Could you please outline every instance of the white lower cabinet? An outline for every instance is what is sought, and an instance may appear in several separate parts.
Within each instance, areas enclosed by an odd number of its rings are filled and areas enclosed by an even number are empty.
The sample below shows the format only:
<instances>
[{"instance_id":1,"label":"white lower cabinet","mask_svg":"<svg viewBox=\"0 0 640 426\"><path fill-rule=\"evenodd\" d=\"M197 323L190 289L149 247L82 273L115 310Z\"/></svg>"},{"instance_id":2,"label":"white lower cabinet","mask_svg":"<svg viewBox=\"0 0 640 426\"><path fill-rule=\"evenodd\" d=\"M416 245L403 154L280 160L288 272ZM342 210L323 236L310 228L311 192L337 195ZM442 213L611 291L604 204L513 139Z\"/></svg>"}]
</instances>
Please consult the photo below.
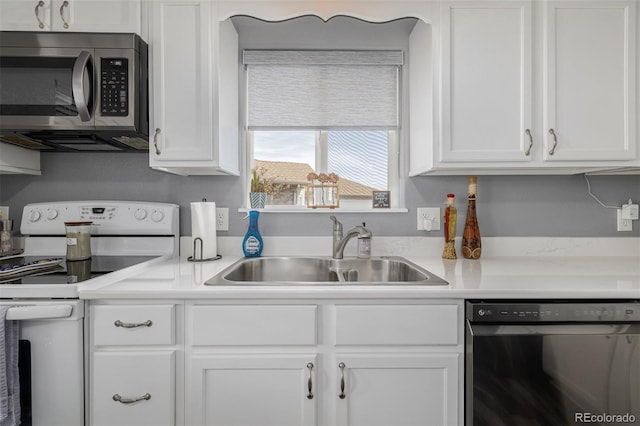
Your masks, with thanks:
<instances>
[{"instance_id":1,"label":"white lower cabinet","mask_svg":"<svg viewBox=\"0 0 640 426\"><path fill-rule=\"evenodd\" d=\"M214 354L195 356L191 361L188 392L192 395L187 400L186 425L217 425L221 426L244 425L276 426L295 425L304 426L316 424L316 398L314 385L317 357L314 353L304 354L244 354L219 356Z\"/></svg>"},{"instance_id":2,"label":"white lower cabinet","mask_svg":"<svg viewBox=\"0 0 640 426\"><path fill-rule=\"evenodd\" d=\"M335 425L364 426L386 425L403 426L429 425L436 426L458 424L458 371L461 355L456 353L435 354L431 353L394 353L390 354L372 353L362 354L338 353L335 364L339 372L340 384L336 392L338 396Z\"/></svg>"},{"instance_id":3,"label":"white lower cabinet","mask_svg":"<svg viewBox=\"0 0 640 426\"><path fill-rule=\"evenodd\" d=\"M295 303L269 303L265 301L211 304L200 302L188 303L186 309L186 333L185 424L239 426L262 425L413 425L462 425L462 303L455 301L436 303L368 303L308 300Z\"/></svg>"},{"instance_id":4,"label":"white lower cabinet","mask_svg":"<svg viewBox=\"0 0 640 426\"><path fill-rule=\"evenodd\" d=\"M90 307L89 408L88 424L95 426L126 426L131 425L170 426L183 423L175 420L182 415L181 406L176 403L183 391L177 376L182 376L184 358L181 336L177 336L178 312L182 312L180 304L165 303L124 302L93 302Z\"/></svg>"},{"instance_id":5,"label":"white lower cabinet","mask_svg":"<svg viewBox=\"0 0 640 426\"><path fill-rule=\"evenodd\" d=\"M253 299L252 300L134 301L92 301L90 306L89 409L87 424L117 426L139 425L232 426L389 426L457 426L463 424L463 303L457 300L375 299Z\"/></svg>"},{"instance_id":6,"label":"white lower cabinet","mask_svg":"<svg viewBox=\"0 0 640 426\"><path fill-rule=\"evenodd\" d=\"M139 351L127 352L99 352L94 355L93 366L92 425L143 425L154 426L175 424L174 399L175 356L174 351Z\"/></svg>"}]
</instances>

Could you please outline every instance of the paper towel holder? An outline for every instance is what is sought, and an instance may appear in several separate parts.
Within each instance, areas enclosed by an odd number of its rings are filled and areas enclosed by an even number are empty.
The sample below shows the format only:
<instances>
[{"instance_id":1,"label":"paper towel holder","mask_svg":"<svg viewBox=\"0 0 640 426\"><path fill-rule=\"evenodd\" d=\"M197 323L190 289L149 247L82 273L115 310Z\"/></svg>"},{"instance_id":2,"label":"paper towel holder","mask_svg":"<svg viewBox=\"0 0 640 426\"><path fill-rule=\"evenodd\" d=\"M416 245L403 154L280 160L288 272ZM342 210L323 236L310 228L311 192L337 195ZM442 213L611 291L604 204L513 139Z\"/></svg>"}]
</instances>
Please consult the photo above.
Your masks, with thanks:
<instances>
[{"instance_id":1,"label":"paper towel holder","mask_svg":"<svg viewBox=\"0 0 640 426\"><path fill-rule=\"evenodd\" d=\"M200 237L196 237L193 242L193 256L188 257L188 261L197 262L201 262L212 261L220 259L222 256L218 254L214 257L203 259L203 252L204 242ZM200 256L196 258L197 248L197 244L199 241Z\"/></svg>"}]
</instances>

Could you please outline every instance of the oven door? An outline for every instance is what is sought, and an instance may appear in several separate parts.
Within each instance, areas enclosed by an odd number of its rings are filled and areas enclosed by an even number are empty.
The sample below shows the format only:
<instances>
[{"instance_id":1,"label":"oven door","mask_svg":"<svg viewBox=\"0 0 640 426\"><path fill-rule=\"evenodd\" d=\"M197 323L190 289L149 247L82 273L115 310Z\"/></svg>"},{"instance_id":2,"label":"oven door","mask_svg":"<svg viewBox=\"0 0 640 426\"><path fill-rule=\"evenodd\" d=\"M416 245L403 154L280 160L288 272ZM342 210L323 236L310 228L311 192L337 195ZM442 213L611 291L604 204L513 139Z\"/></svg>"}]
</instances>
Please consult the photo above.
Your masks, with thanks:
<instances>
[{"instance_id":1,"label":"oven door","mask_svg":"<svg viewBox=\"0 0 640 426\"><path fill-rule=\"evenodd\" d=\"M84 364L83 333L84 303L78 300L42 301L9 301L3 300L0 304L11 306L7 313L7 320L19 321L19 361L21 416L23 426L84 426Z\"/></svg>"},{"instance_id":2,"label":"oven door","mask_svg":"<svg viewBox=\"0 0 640 426\"><path fill-rule=\"evenodd\" d=\"M3 130L84 130L94 127L94 116L96 97L96 87L93 49L65 48L3 48L0 57L0 120Z\"/></svg>"},{"instance_id":3,"label":"oven door","mask_svg":"<svg viewBox=\"0 0 640 426\"><path fill-rule=\"evenodd\" d=\"M640 324L518 325L477 325L467 323L466 396L466 426L483 426L517 425L522 426L558 425L579 425L587 423L595 425L623 425L640 423Z\"/></svg>"}]
</instances>

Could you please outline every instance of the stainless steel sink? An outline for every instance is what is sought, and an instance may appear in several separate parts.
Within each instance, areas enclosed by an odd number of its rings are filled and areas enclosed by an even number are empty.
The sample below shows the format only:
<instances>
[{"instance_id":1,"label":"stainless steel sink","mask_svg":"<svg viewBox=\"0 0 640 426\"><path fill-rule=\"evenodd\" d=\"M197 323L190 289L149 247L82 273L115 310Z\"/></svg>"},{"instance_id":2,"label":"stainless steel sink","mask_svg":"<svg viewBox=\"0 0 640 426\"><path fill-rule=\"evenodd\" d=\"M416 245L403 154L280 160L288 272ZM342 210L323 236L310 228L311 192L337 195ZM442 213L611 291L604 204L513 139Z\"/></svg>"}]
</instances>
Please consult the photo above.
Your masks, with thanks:
<instances>
[{"instance_id":1,"label":"stainless steel sink","mask_svg":"<svg viewBox=\"0 0 640 426\"><path fill-rule=\"evenodd\" d=\"M205 282L208 285L413 285L446 286L447 282L415 264L401 257L375 257L368 259L349 258L337 259L326 257L259 257L257 258L245 258L240 260Z\"/></svg>"}]
</instances>

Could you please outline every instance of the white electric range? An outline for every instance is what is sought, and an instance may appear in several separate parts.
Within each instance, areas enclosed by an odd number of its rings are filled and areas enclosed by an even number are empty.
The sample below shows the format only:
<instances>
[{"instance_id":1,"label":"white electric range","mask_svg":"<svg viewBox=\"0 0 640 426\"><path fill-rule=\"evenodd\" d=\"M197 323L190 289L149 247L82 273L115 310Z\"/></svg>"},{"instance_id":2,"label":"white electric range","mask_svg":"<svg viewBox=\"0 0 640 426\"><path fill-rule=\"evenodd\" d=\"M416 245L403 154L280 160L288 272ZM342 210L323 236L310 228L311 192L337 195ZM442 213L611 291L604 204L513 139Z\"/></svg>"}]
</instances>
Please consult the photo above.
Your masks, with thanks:
<instances>
[{"instance_id":1,"label":"white electric range","mask_svg":"<svg viewBox=\"0 0 640 426\"><path fill-rule=\"evenodd\" d=\"M55 259L51 268L26 270L27 275L0 278L0 310L7 320L19 320L19 359L21 424L37 426L48 425L80 426L85 424L85 378L84 373L85 303L78 299L78 288L96 280L123 275L138 265L178 255L179 239L179 208L176 204L126 201L67 201L30 204L24 207L20 230L24 237L24 250L22 254L0 259L0 267L17 264L22 265L44 259ZM64 222L91 221L91 259L79 261L66 261L66 235Z\"/></svg>"}]
</instances>

